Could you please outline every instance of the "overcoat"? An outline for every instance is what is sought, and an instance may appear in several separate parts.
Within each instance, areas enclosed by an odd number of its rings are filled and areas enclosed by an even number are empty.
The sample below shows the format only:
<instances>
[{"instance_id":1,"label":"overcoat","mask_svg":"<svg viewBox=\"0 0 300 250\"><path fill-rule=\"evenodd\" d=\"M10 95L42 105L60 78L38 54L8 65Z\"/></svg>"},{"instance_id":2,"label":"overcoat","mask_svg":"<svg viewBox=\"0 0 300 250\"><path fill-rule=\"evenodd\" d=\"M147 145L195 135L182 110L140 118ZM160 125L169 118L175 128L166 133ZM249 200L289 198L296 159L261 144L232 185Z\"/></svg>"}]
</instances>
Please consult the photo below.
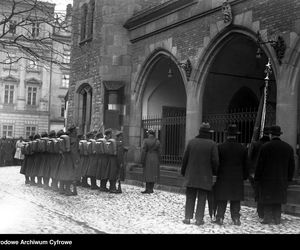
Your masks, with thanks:
<instances>
[{"instance_id":1,"label":"overcoat","mask_svg":"<svg viewBox=\"0 0 300 250\"><path fill-rule=\"evenodd\" d=\"M258 187L258 201L265 204L285 204L287 201L287 192L288 182L292 180L295 167L294 153L292 147L278 138L274 138L269 142L263 145L261 149L255 174L255 181Z\"/></svg>"},{"instance_id":2,"label":"overcoat","mask_svg":"<svg viewBox=\"0 0 300 250\"><path fill-rule=\"evenodd\" d=\"M141 155L141 159L143 167L143 173L144 181L147 182L156 182L159 180L160 176L160 157L161 151L160 142L158 139L154 138L146 138L143 143L142 153Z\"/></svg>"},{"instance_id":3,"label":"overcoat","mask_svg":"<svg viewBox=\"0 0 300 250\"><path fill-rule=\"evenodd\" d=\"M23 141L22 143L19 139L16 143L16 151L14 157L16 159L23 160L24 158L24 156L21 151L22 145L23 147Z\"/></svg>"},{"instance_id":4,"label":"overcoat","mask_svg":"<svg viewBox=\"0 0 300 250\"><path fill-rule=\"evenodd\" d=\"M70 152L64 152L62 155L61 163L58 172L58 180L67 181L75 181L77 176L76 175L77 171L76 171L79 166L79 159L80 161L79 154L79 140L75 137L71 137L70 135Z\"/></svg>"},{"instance_id":5,"label":"overcoat","mask_svg":"<svg viewBox=\"0 0 300 250\"><path fill-rule=\"evenodd\" d=\"M183 186L201 189L211 191L213 184L213 174L216 174L219 163L219 159L217 145L213 140L209 139L207 135L198 135L197 137L189 141L184 154L182 164L181 173L184 177Z\"/></svg>"},{"instance_id":6,"label":"overcoat","mask_svg":"<svg viewBox=\"0 0 300 250\"><path fill-rule=\"evenodd\" d=\"M222 200L239 201L244 199L244 182L248 177L249 174L247 162L247 149L239 143L234 139L228 139L226 142L218 145L219 159L219 167L217 173L217 178L215 186L215 200Z\"/></svg>"},{"instance_id":7,"label":"overcoat","mask_svg":"<svg viewBox=\"0 0 300 250\"><path fill-rule=\"evenodd\" d=\"M119 171L118 178L120 181L124 181L126 177L126 155L127 151L128 151L126 147L124 146L123 141L117 141L117 156L119 167Z\"/></svg>"}]
</instances>

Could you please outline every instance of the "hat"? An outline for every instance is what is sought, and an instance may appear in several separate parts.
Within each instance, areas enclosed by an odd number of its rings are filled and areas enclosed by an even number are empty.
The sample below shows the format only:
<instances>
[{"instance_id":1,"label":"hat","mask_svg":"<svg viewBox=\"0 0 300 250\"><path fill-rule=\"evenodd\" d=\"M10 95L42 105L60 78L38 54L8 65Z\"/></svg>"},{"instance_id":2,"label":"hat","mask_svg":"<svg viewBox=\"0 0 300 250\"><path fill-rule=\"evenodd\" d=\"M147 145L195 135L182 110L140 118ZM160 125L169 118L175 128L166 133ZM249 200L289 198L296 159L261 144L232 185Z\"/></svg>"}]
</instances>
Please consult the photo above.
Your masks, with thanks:
<instances>
[{"instance_id":1,"label":"hat","mask_svg":"<svg viewBox=\"0 0 300 250\"><path fill-rule=\"evenodd\" d=\"M62 130L60 130L58 131L56 136L59 137L62 135L64 135L66 133Z\"/></svg>"},{"instance_id":2,"label":"hat","mask_svg":"<svg viewBox=\"0 0 300 250\"><path fill-rule=\"evenodd\" d=\"M280 136L282 134L281 127L276 125L275 126L271 126L270 129L270 133L271 135Z\"/></svg>"},{"instance_id":3,"label":"hat","mask_svg":"<svg viewBox=\"0 0 300 250\"><path fill-rule=\"evenodd\" d=\"M105 135L111 134L112 133L112 129L110 127L108 130L107 128L104 132Z\"/></svg>"},{"instance_id":4,"label":"hat","mask_svg":"<svg viewBox=\"0 0 300 250\"><path fill-rule=\"evenodd\" d=\"M96 138L98 139L103 138L103 133L99 132L96 134Z\"/></svg>"},{"instance_id":5,"label":"hat","mask_svg":"<svg viewBox=\"0 0 300 250\"><path fill-rule=\"evenodd\" d=\"M89 140L90 139L94 137L94 133L92 132L90 132L86 134L86 136Z\"/></svg>"},{"instance_id":6,"label":"hat","mask_svg":"<svg viewBox=\"0 0 300 250\"><path fill-rule=\"evenodd\" d=\"M229 124L227 130L224 131L227 132L227 135L237 135L241 134L240 130L239 132L236 124Z\"/></svg>"},{"instance_id":7,"label":"hat","mask_svg":"<svg viewBox=\"0 0 300 250\"><path fill-rule=\"evenodd\" d=\"M117 131L116 134L117 137L123 134L123 131Z\"/></svg>"},{"instance_id":8,"label":"hat","mask_svg":"<svg viewBox=\"0 0 300 250\"><path fill-rule=\"evenodd\" d=\"M155 135L155 131L151 129L149 129L148 131L147 129L147 134Z\"/></svg>"},{"instance_id":9,"label":"hat","mask_svg":"<svg viewBox=\"0 0 300 250\"><path fill-rule=\"evenodd\" d=\"M67 131L72 133L75 129L76 131L76 126L75 125L71 125L68 129L69 130Z\"/></svg>"},{"instance_id":10,"label":"hat","mask_svg":"<svg viewBox=\"0 0 300 250\"><path fill-rule=\"evenodd\" d=\"M203 122L200 127L199 132L202 133L213 133L214 131L213 129L212 131L210 124L208 123Z\"/></svg>"},{"instance_id":11,"label":"hat","mask_svg":"<svg viewBox=\"0 0 300 250\"><path fill-rule=\"evenodd\" d=\"M41 138L48 137L48 133L46 132L42 132L41 134Z\"/></svg>"},{"instance_id":12,"label":"hat","mask_svg":"<svg viewBox=\"0 0 300 250\"><path fill-rule=\"evenodd\" d=\"M52 138L56 136L56 132L53 130L52 129L49 133L49 137L51 137Z\"/></svg>"}]
</instances>

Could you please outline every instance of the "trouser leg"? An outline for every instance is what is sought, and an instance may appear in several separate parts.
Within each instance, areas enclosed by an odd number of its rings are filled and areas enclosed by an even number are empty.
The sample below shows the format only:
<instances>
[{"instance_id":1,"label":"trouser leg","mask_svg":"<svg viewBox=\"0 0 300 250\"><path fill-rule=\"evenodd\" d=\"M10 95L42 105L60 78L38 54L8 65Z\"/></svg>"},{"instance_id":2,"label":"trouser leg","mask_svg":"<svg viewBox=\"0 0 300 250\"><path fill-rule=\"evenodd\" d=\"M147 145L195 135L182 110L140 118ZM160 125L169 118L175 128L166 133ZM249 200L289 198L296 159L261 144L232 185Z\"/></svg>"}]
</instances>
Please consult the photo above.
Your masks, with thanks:
<instances>
[{"instance_id":1,"label":"trouser leg","mask_svg":"<svg viewBox=\"0 0 300 250\"><path fill-rule=\"evenodd\" d=\"M217 221L219 219L224 219L225 214L227 205L227 200L225 201L219 201L221 200L217 201L217 213L216 217Z\"/></svg>"},{"instance_id":2,"label":"trouser leg","mask_svg":"<svg viewBox=\"0 0 300 250\"><path fill-rule=\"evenodd\" d=\"M154 187L154 182L150 182L149 185L149 192L153 192L151 193L155 192L153 191Z\"/></svg>"},{"instance_id":3,"label":"trouser leg","mask_svg":"<svg viewBox=\"0 0 300 250\"><path fill-rule=\"evenodd\" d=\"M197 196L198 199L197 200L196 214L195 217L197 221L203 221L205 209L206 199L207 195L207 191L200 189L198 189Z\"/></svg>"},{"instance_id":4,"label":"trouser leg","mask_svg":"<svg viewBox=\"0 0 300 250\"><path fill-rule=\"evenodd\" d=\"M273 217L273 205L271 204L266 204L262 205L264 206L264 222L270 223L272 221Z\"/></svg>"},{"instance_id":5,"label":"trouser leg","mask_svg":"<svg viewBox=\"0 0 300 250\"><path fill-rule=\"evenodd\" d=\"M30 183L30 179L29 176L25 176L25 184L29 184Z\"/></svg>"},{"instance_id":6,"label":"trouser leg","mask_svg":"<svg viewBox=\"0 0 300 250\"><path fill-rule=\"evenodd\" d=\"M185 219L192 219L194 214L195 200L196 202L197 189L189 187L187 187L186 190L186 196L185 213Z\"/></svg>"},{"instance_id":7,"label":"trouser leg","mask_svg":"<svg viewBox=\"0 0 300 250\"><path fill-rule=\"evenodd\" d=\"M116 181L114 180L109 180L109 185L110 183L109 190L112 191L116 191Z\"/></svg>"},{"instance_id":8,"label":"trouser leg","mask_svg":"<svg viewBox=\"0 0 300 250\"><path fill-rule=\"evenodd\" d=\"M277 224L281 223L281 204L274 204L272 208L273 216L273 218L275 222L275 224Z\"/></svg>"},{"instance_id":9,"label":"trouser leg","mask_svg":"<svg viewBox=\"0 0 300 250\"><path fill-rule=\"evenodd\" d=\"M257 203L257 213L260 219L261 217L261 220L264 216L264 207L262 203L258 202Z\"/></svg>"},{"instance_id":10,"label":"trouser leg","mask_svg":"<svg viewBox=\"0 0 300 250\"><path fill-rule=\"evenodd\" d=\"M240 218L240 207L241 209L240 201L230 201L230 208L231 216L232 220L237 219L239 220Z\"/></svg>"},{"instance_id":11,"label":"trouser leg","mask_svg":"<svg viewBox=\"0 0 300 250\"><path fill-rule=\"evenodd\" d=\"M91 177L91 189L97 189L98 187L96 183L96 178L95 177Z\"/></svg>"}]
</instances>

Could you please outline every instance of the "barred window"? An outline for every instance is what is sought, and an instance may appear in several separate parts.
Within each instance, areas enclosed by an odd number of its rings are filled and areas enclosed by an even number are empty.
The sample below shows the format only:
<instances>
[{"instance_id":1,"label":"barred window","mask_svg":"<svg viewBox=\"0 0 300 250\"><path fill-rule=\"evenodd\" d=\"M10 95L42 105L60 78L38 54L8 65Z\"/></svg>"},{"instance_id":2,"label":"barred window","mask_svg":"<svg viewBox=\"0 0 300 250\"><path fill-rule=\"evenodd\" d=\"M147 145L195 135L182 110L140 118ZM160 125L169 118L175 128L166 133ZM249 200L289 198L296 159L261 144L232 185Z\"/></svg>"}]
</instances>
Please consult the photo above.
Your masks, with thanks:
<instances>
[{"instance_id":1,"label":"barred window","mask_svg":"<svg viewBox=\"0 0 300 250\"><path fill-rule=\"evenodd\" d=\"M83 4L81 11L81 41L85 40L86 36L86 32L87 20L88 10L88 6L87 4Z\"/></svg>"},{"instance_id":2,"label":"barred window","mask_svg":"<svg viewBox=\"0 0 300 250\"><path fill-rule=\"evenodd\" d=\"M67 88L69 87L69 75L63 75L62 80L62 87Z\"/></svg>"}]
</instances>

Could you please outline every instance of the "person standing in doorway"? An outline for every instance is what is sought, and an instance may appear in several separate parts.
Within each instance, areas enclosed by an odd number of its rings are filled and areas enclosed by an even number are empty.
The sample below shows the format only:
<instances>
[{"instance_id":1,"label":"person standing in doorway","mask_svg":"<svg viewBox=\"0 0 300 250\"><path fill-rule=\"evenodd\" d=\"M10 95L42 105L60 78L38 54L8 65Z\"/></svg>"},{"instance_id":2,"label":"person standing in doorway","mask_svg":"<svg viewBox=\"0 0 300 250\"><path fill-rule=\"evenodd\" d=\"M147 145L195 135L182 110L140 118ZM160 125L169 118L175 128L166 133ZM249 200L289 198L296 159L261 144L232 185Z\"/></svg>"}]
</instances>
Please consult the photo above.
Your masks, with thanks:
<instances>
[{"instance_id":1,"label":"person standing in doorway","mask_svg":"<svg viewBox=\"0 0 300 250\"><path fill-rule=\"evenodd\" d=\"M270 142L264 144L261 149L259 156L254 179L258 186L258 202L263 203L264 213L262 224L269 224L273 222L277 225L281 223L281 205L287 203L287 192L288 182L292 181L295 168L294 151L290 145L279 138L282 132L280 127L275 125L270 128L271 140Z\"/></svg>"},{"instance_id":2,"label":"person standing in doorway","mask_svg":"<svg viewBox=\"0 0 300 250\"><path fill-rule=\"evenodd\" d=\"M237 141L237 137L240 133L237 128L236 124L229 124L227 131L227 141L218 145L219 159L220 164L217 173L217 180L215 186L215 199L217 203L217 212L215 224L223 225L224 216L225 214L228 201L230 201L230 207L231 217L234 225L241 226L240 217L240 210L241 206L240 202L244 199L244 182L248 177L247 153L247 149L243 146Z\"/></svg>"},{"instance_id":3,"label":"person standing in doorway","mask_svg":"<svg viewBox=\"0 0 300 250\"><path fill-rule=\"evenodd\" d=\"M154 192L154 190L153 190L155 182L158 182L160 175L160 165L161 149L160 142L155 136L155 131L151 130L147 131L148 136L149 137L144 140L142 149L141 160L143 168L143 175L146 186L144 191L142 191L142 194L149 194Z\"/></svg>"},{"instance_id":4,"label":"person standing in doorway","mask_svg":"<svg viewBox=\"0 0 300 250\"><path fill-rule=\"evenodd\" d=\"M204 224L203 218L204 218L205 205L208 194L212 189L213 183L213 175L216 174L219 163L217 144L211 139L211 134L213 131L210 127L209 123L203 123L200 128L198 136L194 139L190 140L185 150L182 164L181 173L184 178L184 185L186 188L185 219L183 221L184 224L190 224L190 220L194 218L194 210L196 197L198 197L196 212L196 225L200 226Z\"/></svg>"}]
</instances>

